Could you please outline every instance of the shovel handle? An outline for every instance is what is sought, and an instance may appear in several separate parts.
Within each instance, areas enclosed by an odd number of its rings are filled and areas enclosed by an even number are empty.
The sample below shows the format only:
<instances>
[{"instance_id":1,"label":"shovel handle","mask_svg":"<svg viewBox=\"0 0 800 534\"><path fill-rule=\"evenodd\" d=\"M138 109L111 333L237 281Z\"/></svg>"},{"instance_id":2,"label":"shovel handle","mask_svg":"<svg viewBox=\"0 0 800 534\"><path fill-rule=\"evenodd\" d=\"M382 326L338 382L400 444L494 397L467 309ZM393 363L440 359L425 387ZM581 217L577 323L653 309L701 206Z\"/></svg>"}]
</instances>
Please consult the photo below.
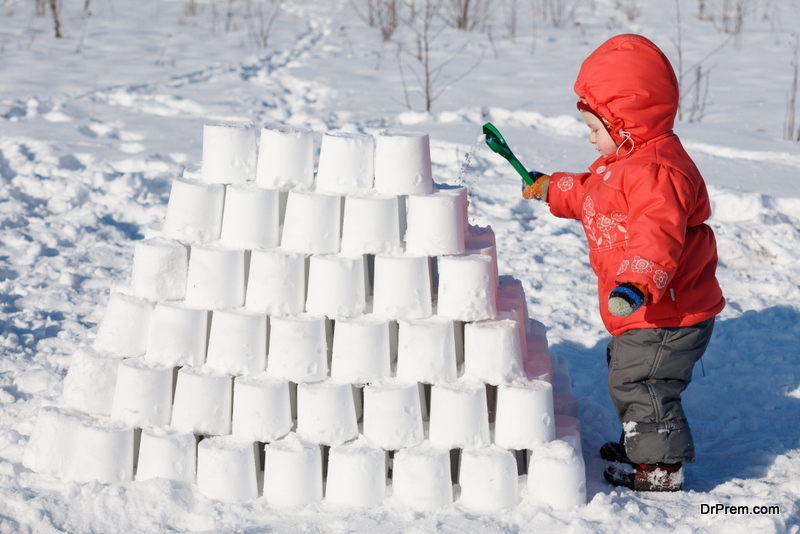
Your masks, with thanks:
<instances>
[{"instance_id":1,"label":"shovel handle","mask_svg":"<svg viewBox=\"0 0 800 534\"><path fill-rule=\"evenodd\" d=\"M514 168L522 178L525 183L529 186L535 182L523 165L518 161L498 130L490 123L483 124L483 132L485 136L485 141L489 148L506 159Z\"/></svg>"}]
</instances>

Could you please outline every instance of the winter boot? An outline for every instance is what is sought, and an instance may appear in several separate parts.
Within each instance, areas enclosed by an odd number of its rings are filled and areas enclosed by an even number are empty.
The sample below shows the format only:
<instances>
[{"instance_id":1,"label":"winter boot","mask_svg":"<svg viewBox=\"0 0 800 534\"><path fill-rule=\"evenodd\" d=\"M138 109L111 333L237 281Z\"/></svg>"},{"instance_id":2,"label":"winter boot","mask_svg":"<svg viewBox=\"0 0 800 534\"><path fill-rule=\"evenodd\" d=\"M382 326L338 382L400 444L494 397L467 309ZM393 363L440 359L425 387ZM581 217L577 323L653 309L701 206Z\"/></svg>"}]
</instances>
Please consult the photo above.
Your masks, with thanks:
<instances>
[{"instance_id":1,"label":"winter boot","mask_svg":"<svg viewBox=\"0 0 800 534\"><path fill-rule=\"evenodd\" d=\"M604 472L604 476L612 485L626 487L635 491L652 492L670 492L681 491L683 486L683 471L682 464L635 464L615 463L608 466Z\"/></svg>"},{"instance_id":2,"label":"winter boot","mask_svg":"<svg viewBox=\"0 0 800 534\"><path fill-rule=\"evenodd\" d=\"M609 461L630 464L634 463L628 458L624 448L619 442L607 442L600 448L600 455L602 459Z\"/></svg>"}]
</instances>

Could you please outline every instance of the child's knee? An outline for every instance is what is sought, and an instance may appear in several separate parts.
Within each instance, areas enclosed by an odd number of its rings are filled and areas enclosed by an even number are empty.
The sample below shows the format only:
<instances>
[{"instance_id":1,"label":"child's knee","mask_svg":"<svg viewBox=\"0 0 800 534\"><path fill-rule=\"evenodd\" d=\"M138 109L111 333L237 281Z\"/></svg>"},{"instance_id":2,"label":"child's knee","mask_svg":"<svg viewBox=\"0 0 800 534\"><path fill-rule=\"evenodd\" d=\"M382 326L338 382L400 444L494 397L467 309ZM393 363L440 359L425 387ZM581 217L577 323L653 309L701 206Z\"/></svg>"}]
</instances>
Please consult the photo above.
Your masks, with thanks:
<instances>
[{"instance_id":1,"label":"child's knee","mask_svg":"<svg viewBox=\"0 0 800 534\"><path fill-rule=\"evenodd\" d=\"M625 452L634 463L646 464L665 463L690 463L695 461L695 454L692 434L687 421L683 419L654 423L637 423L629 422L624 424L625 436Z\"/></svg>"}]
</instances>

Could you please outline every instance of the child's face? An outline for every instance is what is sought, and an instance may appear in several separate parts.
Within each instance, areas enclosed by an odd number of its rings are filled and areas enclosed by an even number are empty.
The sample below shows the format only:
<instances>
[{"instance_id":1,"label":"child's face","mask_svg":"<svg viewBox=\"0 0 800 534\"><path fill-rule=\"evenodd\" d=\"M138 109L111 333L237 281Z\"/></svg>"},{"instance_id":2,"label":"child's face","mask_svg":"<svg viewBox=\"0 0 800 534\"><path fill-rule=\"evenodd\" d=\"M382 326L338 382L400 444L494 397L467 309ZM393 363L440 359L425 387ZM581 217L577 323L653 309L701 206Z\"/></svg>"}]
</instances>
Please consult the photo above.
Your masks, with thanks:
<instances>
[{"instance_id":1,"label":"child's face","mask_svg":"<svg viewBox=\"0 0 800 534\"><path fill-rule=\"evenodd\" d=\"M617 145L600 119L594 115L585 111L581 111L582 118L590 129L590 143L594 144L596 148L605 158L617 152Z\"/></svg>"}]
</instances>

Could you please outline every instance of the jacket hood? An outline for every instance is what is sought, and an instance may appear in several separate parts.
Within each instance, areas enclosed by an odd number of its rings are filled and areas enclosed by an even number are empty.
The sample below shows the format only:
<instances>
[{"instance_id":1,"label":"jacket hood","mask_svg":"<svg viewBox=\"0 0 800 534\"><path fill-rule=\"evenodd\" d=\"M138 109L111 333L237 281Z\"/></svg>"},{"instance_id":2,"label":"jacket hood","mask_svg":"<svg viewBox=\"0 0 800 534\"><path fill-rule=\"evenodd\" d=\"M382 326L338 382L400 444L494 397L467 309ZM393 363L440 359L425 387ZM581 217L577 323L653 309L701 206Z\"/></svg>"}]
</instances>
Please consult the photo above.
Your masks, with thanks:
<instances>
[{"instance_id":1,"label":"jacket hood","mask_svg":"<svg viewBox=\"0 0 800 534\"><path fill-rule=\"evenodd\" d=\"M609 39L589 56L582 64L574 89L578 96L584 98L587 104L613 125L612 135L618 142L625 136L620 132L628 132L636 145L672 130L677 112L679 99L678 81L669 61L660 49L644 36L631 34L623 34Z\"/></svg>"}]
</instances>

